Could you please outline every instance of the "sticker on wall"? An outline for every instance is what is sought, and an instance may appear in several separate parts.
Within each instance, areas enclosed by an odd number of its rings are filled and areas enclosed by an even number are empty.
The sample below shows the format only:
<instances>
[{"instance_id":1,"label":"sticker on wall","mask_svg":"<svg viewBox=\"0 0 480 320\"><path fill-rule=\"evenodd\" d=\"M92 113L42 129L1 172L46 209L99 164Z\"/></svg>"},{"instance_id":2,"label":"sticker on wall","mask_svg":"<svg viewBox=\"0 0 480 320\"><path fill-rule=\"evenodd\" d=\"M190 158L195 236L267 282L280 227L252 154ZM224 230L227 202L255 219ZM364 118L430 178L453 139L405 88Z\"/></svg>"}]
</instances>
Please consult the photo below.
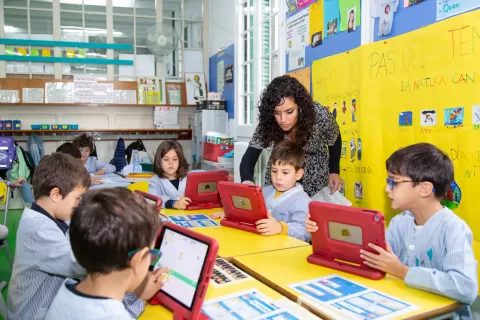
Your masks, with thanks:
<instances>
[{"instance_id":1,"label":"sticker on wall","mask_svg":"<svg viewBox=\"0 0 480 320\"><path fill-rule=\"evenodd\" d=\"M452 210L458 208L459 205L461 200L462 196L461 190L458 185L455 181L453 181L444 197L441 201L441 204L446 207Z\"/></svg>"},{"instance_id":2,"label":"sticker on wall","mask_svg":"<svg viewBox=\"0 0 480 320\"><path fill-rule=\"evenodd\" d=\"M408 126L412 126L413 115L411 111L407 111L405 112L401 112L399 115L399 124L401 127Z\"/></svg>"},{"instance_id":3,"label":"sticker on wall","mask_svg":"<svg viewBox=\"0 0 480 320\"><path fill-rule=\"evenodd\" d=\"M363 199L363 186L362 182L355 182L354 185L354 194L355 198L359 199Z\"/></svg>"},{"instance_id":4,"label":"sticker on wall","mask_svg":"<svg viewBox=\"0 0 480 320\"><path fill-rule=\"evenodd\" d=\"M233 81L233 65L227 65L225 68L225 73L224 78L225 76L225 82L228 83L232 83Z\"/></svg>"},{"instance_id":5,"label":"sticker on wall","mask_svg":"<svg viewBox=\"0 0 480 320\"><path fill-rule=\"evenodd\" d=\"M352 99L351 112L352 119L352 123L356 122L356 111L357 113L356 106L356 99Z\"/></svg>"},{"instance_id":6,"label":"sticker on wall","mask_svg":"<svg viewBox=\"0 0 480 320\"><path fill-rule=\"evenodd\" d=\"M421 121L420 125L423 126L435 126L437 123L437 115L435 110L424 110L422 111L421 112Z\"/></svg>"},{"instance_id":7,"label":"sticker on wall","mask_svg":"<svg viewBox=\"0 0 480 320\"><path fill-rule=\"evenodd\" d=\"M359 137L357 140L358 149L357 154L357 159L360 160L361 160L362 156L362 141Z\"/></svg>"},{"instance_id":8,"label":"sticker on wall","mask_svg":"<svg viewBox=\"0 0 480 320\"><path fill-rule=\"evenodd\" d=\"M342 105L343 104L342 110L343 118L342 124L345 125L346 123L346 111L347 113L346 101L343 101Z\"/></svg>"},{"instance_id":9,"label":"sticker on wall","mask_svg":"<svg viewBox=\"0 0 480 320\"><path fill-rule=\"evenodd\" d=\"M480 125L480 105L474 105L472 108L472 123L475 125Z\"/></svg>"},{"instance_id":10,"label":"sticker on wall","mask_svg":"<svg viewBox=\"0 0 480 320\"><path fill-rule=\"evenodd\" d=\"M444 109L444 122L445 126L449 127L451 126L455 127L463 125L464 119L464 108L462 107L457 107L453 108L448 108Z\"/></svg>"},{"instance_id":11,"label":"sticker on wall","mask_svg":"<svg viewBox=\"0 0 480 320\"><path fill-rule=\"evenodd\" d=\"M353 162L355 160L356 152L356 147L355 138L351 138L350 143L350 162Z\"/></svg>"},{"instance_id":12,"label":"sticker on wall","mask_svg":"<svg viewBox=\"0 0 480 320\"><path fill-rule=\"evenodd\" d=\"M342 158L346 158L347 156L347 141L342 141L341 156Z\"/></svg>"},{"instance_id":13,"label":"sticker on wall","mask_svg":"<svg viewBox=\"0 0 480 320\"><path fill-rule=\"evenodd\" d=\"M336 120L337 116L337 110L338 104L335 102L334 101L332 113L334 119Z\"/></svg>"},{"instance_id":14,"label":"sticker on wall","mask_svg":"<svg viewBox=\"0 0 480 320\"><path fill-rule=\"evenodd\" d=\"M342 179L342 185L339 192L344 196L345 196L345 180Z\"/></svg>"}]
</instances>

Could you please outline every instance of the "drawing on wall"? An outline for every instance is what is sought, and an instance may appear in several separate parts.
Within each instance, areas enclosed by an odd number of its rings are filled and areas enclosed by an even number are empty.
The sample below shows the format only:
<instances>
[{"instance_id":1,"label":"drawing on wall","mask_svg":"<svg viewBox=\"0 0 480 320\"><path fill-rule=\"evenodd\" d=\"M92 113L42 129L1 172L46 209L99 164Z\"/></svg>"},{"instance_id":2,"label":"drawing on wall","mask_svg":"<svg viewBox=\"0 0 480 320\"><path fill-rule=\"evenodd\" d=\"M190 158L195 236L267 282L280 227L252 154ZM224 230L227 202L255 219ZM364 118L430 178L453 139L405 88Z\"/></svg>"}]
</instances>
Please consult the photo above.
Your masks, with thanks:
<instances>
[{"instance_id":1,"label":"drawing on wall","mask_svg":"<svg viewBox=\"0 0 480 320\"><path fill-rule=\"evenodd\" d=\"M444 197L441 201L441 204L447 207L452 210L458 208L459 205L461 201L462 195L461 189L455 181L453 181Z\"/></svg>"},{"instance_id":2,"label":"drawing on wall","mask_svg":"<svg viewBox=\"0 0 480 320\"><path fill-rule=\"evenodd\" d=\"M394 2L387 2L389 3L385 3L381 6L380 19L379 27L379 31L378 35L381 36L385 36L390 34L392 28L394 16Z\"/></svg>"},{"instance_id":3,"label":"drawing on wall","mask_svg":"<svg viewBox=\"0 0 480 320\"><path fill-rule=\"evenodd\" d=\"M476 105L472 106L472 123L475 125L480 125L480 105Z\"/></svg>"},{"instance_id":4,"label":"drawing on wall","mask_svg":"<svg viewBox=\"0 0 480 320\"><path fill-rule=\"evenodd\" d=\"M312 35L311 44L312 48L314 48L322 44L322 33L321 31Z\"/></svg>"},{"instance_id":5,"label":"drawing on wall","mask_svg":"<svg viewBox=\"0 0 480 320\"><path fill-rule=\"evenodd\" d=\"M362 140L359 138L357 138L358 149L357 154L357 159L360 160L362 159Z\"/></svg>"},{"instance_id":6,"label":"drawing on wall","mask_svg":"<svg viewBox=\"0 0 480 320\"><path fill-rule=\"evenodd\" d=\"M192 105L196 104L196 100L197 101L205 99L206 93L206 88L205 77L203 73L187 73L186 71L185 76L186 82L187 104Z\"/></svg>"},{"instance_id":7,"label":"drawing on wall","mask_svg":"<svg viewBox=\"0 0 480 320\"><path fill-rule=\"evenodd\" d=\"M354 185L354 197L358 199L363 199L363 186L362 182L355 182Z\"/></svg>"},{"instance_id":8,"label":"drawing on wall","mask_svg":"<svg viewBox=\"0 0 480 320\"><path fill-rule=\"evenodd\" d=\"M356 105L356 99L352 99L351 112L352 119L352 123L356 122L356 117L355 117L357 112Z\"/></svg>"},{"instance_id":9,"label":"drawing on wall","mask_svg":"<svg viewBox=\"0 0 480 320\"><path fill-rule=\"evenodd\" d=\"M333 20L328 22L327 25L327 36L330 36L336 34L338 31L338 20L336 19Z\"/></svg>"},{"instance_id":10,"label":"drawing on wall","mask_svg":"<svg viewBox=\"0 0 480 320\"><path fill-rule=\"evenodd\" d=\"M421 120L420 125L423 126L435 126L437 123L437 115L435 110L424 110L422 111L421 112Z\"/></svg>"},{"instance_id":11,"label":"drawing on wall","mask_svg":"<svg viewBox=\"0 0 480 320\"><path fill-rule=\"evenodd\" d=\"M406 126L412 126L413 115L411 111L407 111L405 112L401 112L399 115L399 124L401 127Z\"/></svg>"},{"instance_id":12,"label":"drawing on wall","mask_svg":"<svg viewBox=\"0 0 480 320\"><path fill-rule=\"evenodd\" d=\"M138 99L138 104L166 104L165 85L165 81L164 79L144 77L137 77Z\"/></svg>"},{"instance_id":13,"label":"drawing on wall","mask_svg":"<svg viewBox=\"0 0 480 320\"><path fill-rule=\"evenodd\" d=\"M347 156L347 141L342 141L341 153L341 157L344 158L348 157Z\"/></svg>"},{"instance_id":14,"label":"drawing on wall","mask_svg":"<svg viewBox=\"0 0 480 320\"><path fill-rule=\"evenodd\" d=\"M352 32L356 30L356 7L354 7L347 10L348 21L347 28L348 32Z\"/></svg>"},{"instance_id":15,"label":"drawing on wall","mask_svg":"<svg viewBox=\"0 0 480 320\"><path fill-rule=\"evenodd\" d=\"M350 162L353 162L355 160L356 152L357 149L356 148L355 138L351 138L350 143Z\"/></svg>"},{"instance_id":16,"label":"drawing on wall","mask_svg":"<svg viewBox=\"0 0 480 320\"><path fill-rule=\"evenodd\" d=\"M462 107L457 107L453 108L448 108L444 109L444 123L446 127L451 126L455 127L458 126L463 125L464 117L464 108Z\"/></svg>"}]
</instances>

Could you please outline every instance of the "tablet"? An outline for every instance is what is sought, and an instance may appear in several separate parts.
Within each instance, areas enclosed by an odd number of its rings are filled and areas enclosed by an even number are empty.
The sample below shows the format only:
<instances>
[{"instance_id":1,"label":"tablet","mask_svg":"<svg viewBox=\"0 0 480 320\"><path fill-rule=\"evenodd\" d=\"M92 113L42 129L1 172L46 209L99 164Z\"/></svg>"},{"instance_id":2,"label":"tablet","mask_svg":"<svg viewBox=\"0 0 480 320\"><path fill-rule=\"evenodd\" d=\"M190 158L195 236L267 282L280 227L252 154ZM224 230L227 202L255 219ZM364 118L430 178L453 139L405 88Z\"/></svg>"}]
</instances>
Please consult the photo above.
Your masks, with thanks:
<instances>
[{"instance_id":1,"label":"tablet","mask_svg":"<svg viewBox=\"0 0 480 320\"><path fill-rule=\"evenodd\" d=\"M148 203L153 204L156 206L158 211L159 211L159 213L162 208L162 200L161 198L156 196L139 190L138 190L133 191L137 194L138 194L145 198Z\"/></svg>"},{"instance_id":2,"label":"tablet","mask_svg":"<svg viewBox=\"0 0 480 320\"><path fill-rule=\"evenodd\" d=\"M364 264L364 260L360 258L360 249L371 252L378 253L367 245L372 243L386 250L385 229L384 215L381 212L314 201L309 203L309 212L311 216L311 220L317 222L318 230L312 234L312 245L313 253L306 259L310 263L315 264L353 274L375 280L381 279L385 276L384 272L371 268Z\"/></svg>"},{"instance_id":3,"label":"tablet","mask_svg":"<svg viewBox=\"0 0 480 320\"><path fill-rule=\"evenodd\" d=\"M187 175L187 182L184 196L191 199L191 203L187 206L186 210L193 210L217 208L221 207L221 204L218 192L218 183L221 181L228 181L228 171L222 170L216 171L192 172Z\"/></svg>"},{"instance_id":4,"label":"tablet","mask_svg":"<svg viewBox=\"0 0 480 320\"><path fill-rule=\"evenodd\" d=\"M259 186L247 184L228 182L219 182L219 192L225 215L225 218L219 222L223 226L235 228L254 233L258 233L256 226L256 222L262 219L267 219L267 211L262 190Z\"/></svg>"},{"instance_id":5,"label":"tablet","mask_svg":"<svg viewBox=\"0 0 480 320\"><path fill-rule=\"evenodd\" d=\"M218 251L218 243L213 239L192 231L170 223L164 223L157 239L155 247L163 253L155 266L153 266L153 270L160 268L168 268L169 272L162 277L164 284L163 288L158 292L153 303L157 302L164 305L174 312L174 319L202 319L202 315L201 311L203 303L215 263L216 258Z\"/></svg>"}]
</instances>

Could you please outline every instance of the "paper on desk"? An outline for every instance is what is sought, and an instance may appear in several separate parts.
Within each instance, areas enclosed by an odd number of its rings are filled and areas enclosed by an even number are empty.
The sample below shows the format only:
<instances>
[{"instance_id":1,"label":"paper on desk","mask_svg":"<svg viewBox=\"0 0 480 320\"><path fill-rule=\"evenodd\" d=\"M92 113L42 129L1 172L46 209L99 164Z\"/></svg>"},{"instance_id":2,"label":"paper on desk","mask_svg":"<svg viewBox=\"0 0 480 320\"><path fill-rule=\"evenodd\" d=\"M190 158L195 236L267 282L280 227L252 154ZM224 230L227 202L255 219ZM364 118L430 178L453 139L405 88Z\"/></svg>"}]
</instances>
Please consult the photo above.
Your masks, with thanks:
<instances>
[{"instance_id":1,"label":"paper on desk","mask_svg":"<svg viewBox=\"0 0 480 320\"><path fill-rule=\"evenodd\" d=\"M214 227L218 227L219 225L218 223L211 219L206 215L202 214L194 214L196 215L192 215L172 216L168 217L170 221L176 224L186 228L197 228Z\"/></svg>"},{"instance_id":2,"label":"paper on desk","mask_svg":"<svg viewBox=\"0 0 480 320\"><path fill-rule=\"evenodd\" d=\"M217 258L215 264L212 276L209 283L215 287L221 287L234 284L241 282L247 281L252 279L250 276L232 264L225 260L221 258Z\"/></svg>"},{"instance_id":3,"label":"paper on desk","mask_svg":"<svg viewBox=\"0 0 480 320\"><path fill-rule=\"evenodd\" d=\"M336 193L330 194L330 188L331 187L327 186L321 190L316 194L312 197L312 200L322 202L341 205L348 206L352 206L352 203L339 192L338 191L334 192Z\"/></svg>"},{"instance_id":4,"label":"paper on desk","mask_svg":"<svg viewBox=\"0 0 480 320\"><path fill-rule=\"evenodd\" d=\"M299 302L303 302L313 308L323 311L327 308L346 316L351 319L367 319L384 320L391 319L418 309L418 306L412 305L396 298L356 283L340 276L334 274L327 276L289 285L287 286L302 294L298 297Z\"/></svg>"}]
</instances>

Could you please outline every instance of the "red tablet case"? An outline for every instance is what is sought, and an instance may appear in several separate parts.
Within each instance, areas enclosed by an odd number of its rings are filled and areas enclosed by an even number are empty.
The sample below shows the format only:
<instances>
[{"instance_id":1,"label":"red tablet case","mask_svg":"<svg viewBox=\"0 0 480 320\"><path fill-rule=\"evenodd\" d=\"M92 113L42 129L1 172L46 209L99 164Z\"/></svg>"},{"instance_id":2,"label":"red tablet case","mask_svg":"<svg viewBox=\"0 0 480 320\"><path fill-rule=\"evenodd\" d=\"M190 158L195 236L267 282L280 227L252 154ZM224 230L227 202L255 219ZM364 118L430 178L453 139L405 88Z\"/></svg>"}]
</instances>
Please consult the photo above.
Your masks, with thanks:
<instances>
[{"instance_id":1,"label":"red tablet case","mask_svg":"<svg viewBox=\"0 0 480 320\"><path fill-rule=\"evenodd\" d=\"M256 229L255 223L259 220L267 218L267 211L262 190L259 186L229 182L219 182L219 192L225 215L225 218L219 222L223 226L235 228L254 233L258 233Z\"/></svg>"},{"instance_id":2,"label":"red tablet case","mask_svg":"<svg viewBox=\"0 0 480 320\"><path fill-rule=\"evenodd\" d=\"M163 225L157 237L155 248L159 248L161 243L165 228L167 228L191 238L205 243L209 245L209 249L206 256L205 261L198 283L197 289L194 296L192 304L190 309L181 304L164 292L160 290L151 301L152 304L161 304L173 311L173 320L206 320L209 318L204 314L202 312L202 308L217 256L218 250L218 244L216 240L191 230L179 226L172 223L166 222Z\"/></svg>"},{"instance_id":3,"label":"red tablet case","mask_svg":"<svg viewBox=\"0 0 480 320\"><path fill-rule=\"evenodd\" d=\"M195 210L217 208L222 207L220 200L218 189L218 183L221 181L228 181L228 171L222 170L217 171L195 172L188 173L185 193L185 197L191 198L192 201L186 210ZM199 192L199 188L208 188L208 187L212 188L212 192Z\"/></svg>"},{"instance_id":4,"label":"red tablet case","mask_svg":"<svg viewBox=\"0 0 480 320\"><path fill-rule=\"evenodd\" d=\"M368 210L313 201L309 205L309 212L311 216L311 220L317 222L318 230L312 234L312 243L313 253L306 259L310 263L315 264L353 274L375 280L381 279L385 276L384 272L371 268L364 264L364 260L360 258L360 249L374 253L378 253L367 245L371 243L386 249L385 232L385 224L383 214L377 211ZM332 239L329 230L329 226L331 222L339 224L348 225L340 231L340 236L345 241ZM361 244L357 244L346 241L358 234L358 227L361 228ZM343 263L337 260L345 261L352 264Z\"/></svg>"},{"instance_id":5,"label":"red tablet case","mask_svg":"<svg viewBox=\"0 0 480 320\"><path fill-rule=\"evenodd\" d=\"M134 192L142 196L147 199L154 201L159 213L162 208L162 200L161 198L156 196L139 190L135 190Z\"/></svg>"}]
</instances>

